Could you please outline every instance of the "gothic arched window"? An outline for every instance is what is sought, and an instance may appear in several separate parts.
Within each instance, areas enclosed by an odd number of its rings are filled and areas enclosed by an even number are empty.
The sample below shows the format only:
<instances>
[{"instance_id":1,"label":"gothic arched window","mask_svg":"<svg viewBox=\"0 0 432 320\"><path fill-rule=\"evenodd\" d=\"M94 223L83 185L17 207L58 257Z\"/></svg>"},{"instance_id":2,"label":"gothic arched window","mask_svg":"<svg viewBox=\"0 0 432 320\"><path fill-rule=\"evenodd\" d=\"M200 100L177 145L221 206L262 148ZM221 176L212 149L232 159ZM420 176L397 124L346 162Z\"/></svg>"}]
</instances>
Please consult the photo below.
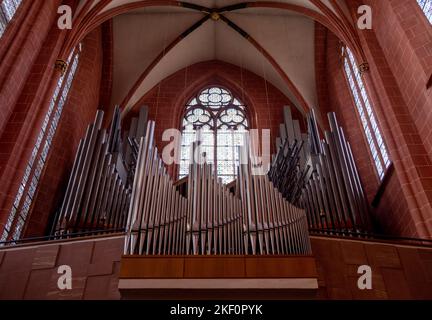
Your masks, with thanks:
<instances>
[{"instance_id":1,"label":"gothic arched window","mask_svg":"<svg viewBox=\"0 0 432 320\"><path fill-rule=\"evenodd\" d=\"M192 142L196 140L198 134L200 137L200 152L205 154L207 163L213 164L217 175L224 183L228 183L234 180L237 174L237 168L239 164L239 146L242 145L244 133L248 131L249 126L246 114L246 107L241 101L233 96L230 91L224 88L214 86L203 90L187 104L182 123L182 139L180 169L179 178L185 177L189 172L189 164L192 151Z\"/></svg>"}]
</instances>

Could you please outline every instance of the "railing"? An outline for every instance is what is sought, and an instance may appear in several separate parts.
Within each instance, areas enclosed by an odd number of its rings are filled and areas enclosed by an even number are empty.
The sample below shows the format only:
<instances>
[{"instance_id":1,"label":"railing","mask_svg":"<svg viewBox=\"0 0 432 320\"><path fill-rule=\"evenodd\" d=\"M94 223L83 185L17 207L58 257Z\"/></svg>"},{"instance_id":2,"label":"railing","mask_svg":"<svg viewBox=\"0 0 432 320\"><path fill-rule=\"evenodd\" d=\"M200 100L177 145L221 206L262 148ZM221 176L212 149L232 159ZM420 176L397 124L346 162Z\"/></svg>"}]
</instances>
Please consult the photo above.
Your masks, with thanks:
<instances>
[{"instance_id":1,"label":"railing","mask_svg":"<svg viewBox=\"0 0 432 320\"><path fill-rule=\"evenodd\" d=\"M17 240L6 241L0 242L0 248L4 248L8 246L25 244L39 242L43 242L63 240L67 240L80 238L94 236L106 235L126 232L124 228L116 229L99 230L71 233L59 234L37 237L33 237L25 238Z\"/></svg>"},{"instance_id":2,"label":"railing","mask_svg":"<svg viewBox=\"0 0 432 320\"><path fill-rule=\"evenodd\" d=\"M432 246L432 239L396 236L382 234L345 231L330 229L309 229L309 235L314 236L334 237L355 240L396 242L396 241L402 244L407 244L427 246ZM102 236L127 232L124 228L118 229L98 230L65 234L61 234L26 238L18 240L0 242L0 248L6 248L13 245L19 245L32 243L65 240L97 236Z\"/></svg>"},{"instance_id":3,"label":"railing","mask_svg":"<svg viewBox=\"0 0 432 320\"><path fill-rule=\"evenodd\" d=\"M343 238L354 240L379 241L398 242L402 244L411 244L427 246L432 246L432 239L416 238L412 237L408 237L388 235L372 233L358 232L346 230L324 229L313 229L309 229L310 236L325 236Z\"/></svg>"}]
</instances>

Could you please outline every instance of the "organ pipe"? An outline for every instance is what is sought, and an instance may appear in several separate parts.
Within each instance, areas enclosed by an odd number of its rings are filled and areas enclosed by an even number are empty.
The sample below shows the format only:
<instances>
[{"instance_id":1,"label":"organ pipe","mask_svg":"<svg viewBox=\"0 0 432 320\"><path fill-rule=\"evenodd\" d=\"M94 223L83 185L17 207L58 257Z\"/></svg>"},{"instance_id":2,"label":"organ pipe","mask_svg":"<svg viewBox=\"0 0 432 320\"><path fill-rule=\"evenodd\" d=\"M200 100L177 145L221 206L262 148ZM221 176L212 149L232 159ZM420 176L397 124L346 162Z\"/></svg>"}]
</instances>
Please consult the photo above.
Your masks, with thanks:
<instances>
[{"instance_id":1,"label":"organ pipe","mask_svg":"<svg viewBox=\"0 0 432 320\"><path fill-rule=\"evenodd\" d=\"M125 228L131 194L131 187L133 183L130 178L131 174L134 170L136 159L136 140L144 135L144 129L147 124L147 108L142 108L139 117L132 120L131 130L125 135L126 139L121 139L121 120L120 110L116 106L108 133L102 126L104 111L97 111L95 121L88 126L85 137L80 141L62 205L54 225L54 234L64 234L98 230L119 229Z\"/></svg>"},{"instance_id":2,"label":"organ pipe","mask_svg":"<svg viewBox=\"0 0 432 320\"><path fill-rule=\"evenodd\" d=\"M269 177L285 198L306 210L308 223L311 230L331 233L335 231L358 232L367 233L372 229L369 217L369 209L349 142L346 140L343 128L339 126L334 113L328 113L328 119L331 130L324 132L324 139L320 138L315 114L313 110L307 117L308 133L308 140L299 141L293 129L296 120L292 120L291 115L285 107L285 122L281 127L281 137L277 140L278 150L269 172ZM306 153L306 163L301 163L298 148L303 148ZM283 132L283 128L289 128Z\"/></svg>"},{"instance_id":3,"label":"organ pipe","mask_svg":"<svg viewBox=\"0 0 432 320\"><path fill-rule=\"evenodd\" d=\"M304 210L289 203L276 188L266 175L252 175L251 161L243 161L238 173L236 191L232 192L216 177L214 169L210 163L199 164L193 161L190 165L186 198L176 189L158 155L158 151L154 144L154 122L150 121L147 127L147 134L140 142L137 164L131 198L125 248L125 254L155 255L166 254L196 255L291 254L311 254L306 215ZM242 154L250 154L246 143Z\"/></svg>"}]
</instances>

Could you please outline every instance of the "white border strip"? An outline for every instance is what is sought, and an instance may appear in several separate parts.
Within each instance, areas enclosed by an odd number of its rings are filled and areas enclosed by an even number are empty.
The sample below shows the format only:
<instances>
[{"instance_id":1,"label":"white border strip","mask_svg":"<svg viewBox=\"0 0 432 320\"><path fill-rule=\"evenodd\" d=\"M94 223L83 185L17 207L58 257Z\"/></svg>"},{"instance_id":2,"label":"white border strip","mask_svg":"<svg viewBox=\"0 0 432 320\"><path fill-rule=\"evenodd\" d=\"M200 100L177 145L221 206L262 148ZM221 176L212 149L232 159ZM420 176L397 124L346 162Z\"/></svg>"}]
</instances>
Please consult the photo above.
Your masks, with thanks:
<instances>
[{"instance_id":1,"label":"white border strip","mask_svg":"<svg viewBox=\"0 0 432 320\"><path fill-rule=\"evenodd\" d=\"M211 289L215 290L220 289L277 289L308 289L306 290L318 289L318 283L317 279L311 278L280 278L276 279L120 279L118 287L122 290L133 290L140 289L144 290L153 289Z\"/></svg>"}]
</instances>

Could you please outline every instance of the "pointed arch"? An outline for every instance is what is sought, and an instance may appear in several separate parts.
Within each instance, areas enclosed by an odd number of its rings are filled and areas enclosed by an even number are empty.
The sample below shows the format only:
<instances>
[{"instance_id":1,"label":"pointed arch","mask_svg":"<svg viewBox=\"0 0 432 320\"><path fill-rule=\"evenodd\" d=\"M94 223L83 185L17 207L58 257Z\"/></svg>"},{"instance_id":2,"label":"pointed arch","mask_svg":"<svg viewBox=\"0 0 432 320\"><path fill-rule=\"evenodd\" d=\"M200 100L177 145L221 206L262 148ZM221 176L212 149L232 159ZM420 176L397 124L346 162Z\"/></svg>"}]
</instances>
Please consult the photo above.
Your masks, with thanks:
<instances>
[{"instance_id":1,"label":"pointed arch","mask_svg":"<svg viewBox=\"0 0 432 320\"><path fill-rule=\"evenodd\" d=\"M200 141L200 154L205 154L205 158L207 163L212 165L212 169L218 178L225 183L229 183L236 179L238 172L238 166L240 162L240 146L244 145L245 141L245 135L249 130L249 120L246 113L247 109L246 105L226 87L221 85L211 85L200 89L191 96L183 109L181 124L182 137L180 154L179 177L181 179L189 174L190 164L194 141Z\"/></svg>"}]
</instances>

